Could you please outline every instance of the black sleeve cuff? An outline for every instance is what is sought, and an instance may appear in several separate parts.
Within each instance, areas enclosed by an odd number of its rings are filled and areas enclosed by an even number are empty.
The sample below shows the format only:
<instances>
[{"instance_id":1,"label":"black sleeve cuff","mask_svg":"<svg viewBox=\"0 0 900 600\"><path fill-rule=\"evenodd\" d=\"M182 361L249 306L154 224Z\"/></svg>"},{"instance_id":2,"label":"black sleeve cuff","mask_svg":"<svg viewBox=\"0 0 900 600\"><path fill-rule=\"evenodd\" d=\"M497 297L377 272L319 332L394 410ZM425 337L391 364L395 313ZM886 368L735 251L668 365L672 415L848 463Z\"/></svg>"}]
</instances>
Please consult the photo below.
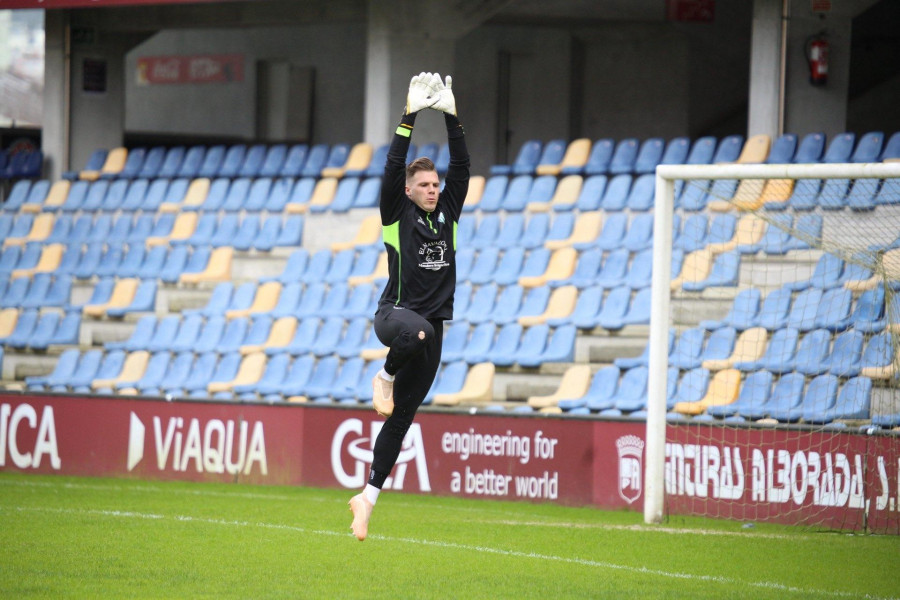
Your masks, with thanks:
<instances>
[{"instance_id":1,"label":"black sleeve cuff","mask_svg":"<svg viewBox=\"0 0 900 600\"><path fill-rule=\"evenodd\" d=\"M448 139L453 139L463 137L465 133L464 129L458 118L454 114L444 112L444 114L446 127L448 132Z\"/></svg>"}]
</instances>

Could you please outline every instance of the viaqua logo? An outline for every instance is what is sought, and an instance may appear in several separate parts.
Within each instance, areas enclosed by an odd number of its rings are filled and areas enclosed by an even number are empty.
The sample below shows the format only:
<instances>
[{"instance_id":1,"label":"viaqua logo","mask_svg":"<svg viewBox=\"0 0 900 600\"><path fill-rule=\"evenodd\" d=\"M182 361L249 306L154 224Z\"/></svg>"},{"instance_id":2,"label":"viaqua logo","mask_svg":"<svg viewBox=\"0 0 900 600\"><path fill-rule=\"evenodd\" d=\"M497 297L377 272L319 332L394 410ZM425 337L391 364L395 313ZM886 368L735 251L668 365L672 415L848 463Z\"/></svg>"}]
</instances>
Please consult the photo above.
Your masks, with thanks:
<instances>
[{"instance_id":1,"label":"viaqua logo","mask_svg":"<svg viewBox=\"0 0 900 600\"><path fill-rule=\"evenodd\" d=\"M364 438L364 422L359 419L354 418L343 421L337 428L332 439L331 450L331 461L333 474L339 483L347 488L360 488L367 482L368 467L372 464L374 443L383 425L382 421L372 421L370 425L369 436ZM419 491L426 492L431 491L421 427L414 422L405 436L394 470L394 476L387 479L384 485L384 489L402 490L410 462L415 466L419 482ZM354 461L349 473L344 467L344 458L346 454Z\"/></svg>"}]
</instances>

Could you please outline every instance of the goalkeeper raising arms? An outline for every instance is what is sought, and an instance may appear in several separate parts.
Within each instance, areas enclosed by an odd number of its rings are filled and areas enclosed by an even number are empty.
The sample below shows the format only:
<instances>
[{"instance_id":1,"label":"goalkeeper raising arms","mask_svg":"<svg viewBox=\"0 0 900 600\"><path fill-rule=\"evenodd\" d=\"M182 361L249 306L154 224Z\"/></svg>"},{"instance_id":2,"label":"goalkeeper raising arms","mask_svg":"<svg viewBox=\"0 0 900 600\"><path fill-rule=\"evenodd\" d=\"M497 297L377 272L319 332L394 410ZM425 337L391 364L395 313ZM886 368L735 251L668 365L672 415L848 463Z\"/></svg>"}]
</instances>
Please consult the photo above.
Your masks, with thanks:
<instances>
[{"instance_id":1,"label":"goalkeeper raising arms","mask_svg":"<svg viewBox=\"0 0 900 600\"><path fill-rule=\"evenodd\" d=\"M379 339L389 350L383 367L373 380L373 406L386 420L374 444L372 468L365 489L348 502L354 518L350 528L359 540L366 539L369 520L380 491L398 457L403 439L433 382L441 360L443 322L453 318L453 301L456 284L455 235L469 183L469 158L462 127L457 117L450 75L443 82L438 74L422 73L411 79L406 108L390 144L381 186L380 209L389 268L389 277L374 318L374 330ZM450 159L443 190L434 164L429 158L419 158L405 165L411 135L418 112L428 107L443 112L448 134Z\"/></svg>"}]
</instances>

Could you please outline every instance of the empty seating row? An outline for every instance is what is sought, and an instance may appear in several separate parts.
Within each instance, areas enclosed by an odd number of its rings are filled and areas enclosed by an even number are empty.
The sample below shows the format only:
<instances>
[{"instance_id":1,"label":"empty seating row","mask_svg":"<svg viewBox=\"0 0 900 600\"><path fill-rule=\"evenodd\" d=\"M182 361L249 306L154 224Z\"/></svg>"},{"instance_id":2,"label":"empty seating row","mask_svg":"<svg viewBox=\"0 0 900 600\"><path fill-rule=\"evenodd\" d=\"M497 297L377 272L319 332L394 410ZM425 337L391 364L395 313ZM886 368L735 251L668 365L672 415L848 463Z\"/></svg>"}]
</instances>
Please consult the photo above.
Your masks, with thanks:
<instances>
[{"instance_id":1,"label":"empty seating row","mask_svg":"<svg viewBox=\"0 0 900 600\"><path fill-rule=\"evenodd\" d=\"M126 179L148 179L203 178L311 177L380 176L383 171L388 145L374 149L369 143L361 142L353 145L343 143L329 144L252 144L175 146L167 148L162 146L128 148L98 149L92 153L83 169L64 173L63 178L69 180ZM448 145L427 144L419 148L412 144L408 154L409 160L417 156L429 156L445 172L449 160Z\"/></svg>"},{"instance_id":2,"label":"empty seating row","mask_svg":"<svg viewBox=\"0 0 900 600\"><path fill-rule=\"evenodd\" d=\"M263 217L258 214L203 214L187 213L144 213L136 215L124 213L114 218L108 214L93 215L84 214L74 219L69 215L20 215L11 220L4 220L0 215L0 236L6 228L7 233L2 245L4 251L13 247L33 244L59 244L70 246L94 243L144 245L150 248L162 245L219 246L233 246L239 250L255 249L261 251L268 251L275 247L298 246L302 244L304 216L273 214Z\"/></svg>"},{"instance_id":3,"label":"empty seating row","mask_svg":"<svg viewBox=\"0 0 900 600\"><path fill-rule=\"evenodd\" d=\"M27 349L42 351L51 346L69 346L78 345L81 321L81 314L77 312L66 312L28 308L20 310L15 308L3 308L0 312L0 345L20 350Z\"/></svg>"},{"instance_id":4,"label":"empty seating row","mask_svg":"<svg viewBox=\"0 0 900 600\"><path fill-rule=\"evenodd\" d=\"M753 371L763 369L780 374L796 372L811 376L827 373L842 377L850 377L862 374L875 379L886 379L895 359L890 333L884 332L869 337L861 331L849 330L836 334L826 329L814 329L803 333L794 327L786 327L775 330L770 337L764 327L756 327L747 329L739 333L732 327L723 327L708 333L700 327L685 330L677 339L669 356L669 365L684 370L702 367L714 371L733 368L742 371Z\"/></svg>"},{"instance_id":5,"label":"empty seating row","mask_svg":"<svg viewBox=\"0 0 900 600\"><path fill-rule=\"evenodd\" d=\"M803 332L818 328L823 328L836 332L853 329L866 333L876 333L886 329L894 330L900 320L900 301L896 293L886 302L884 287L880 286L864 291L857 297L848 288L839 286L828 289L813 286L795 292L793 285L789 283L769 293L763 298L759 289L745 289L737 294L727 315L722 320L705 320L700 322L700 328L715 329L721 327L733 327L740 331L754 327L762 327L770 331L789 326Z\"/></svg>"},{"instance_id":6,"label":"empty seating row","mask_svg":"<svg viewBox=\"0 0 900 600\"><path fill-rule=\"evenodd\" d=\"M202 211L293 213L333 211L344 212L352 208L371 208L377 206L380 189L380 176L367 177L321 178L238 178L157 179L79 181L60 180L52 184L45 180L33 182L26 180L15 183L3 208L6 213L75 212L87 213Z\"/></svg>"},{"instance_id":7,"label":"empty seating row","mask_svg":"<svg viewBox=\"0 0 900 600\"><path fill-rule=\"evenodd\" d=\"M830 374L823 374L808 380L803 374L791 373L777 378L769 371L757 371L741 376L740 372L730 369L713 373L701 367L681 373L675 368L668 368L666 408L674 415L703 415L706 419L726 417L733 421L772 419L782 422L831 423L837 420L870 419L872 380L863 376L842 380ZM568 389L548 396L528 398L528 404L535 409L555 409L575 414L596 413L603 416L620 416L645 417L649 371L643 365L622 371L616 366L603 367L592 375L577 365L564 375L559 387Z\"/></svg>"},{"instance_id":8,"label":"empty seating row","mask_svg":"<svg viewBox=\"0 0 900 600\"><path fill-rule=\"evenodd\" d=\"M677 164L708 164L728 162L784 164L791 163L816 163L873 162L900 159L900 132L894 134L886 143L883 132L869 132L861 136L858 143L854 133L846 132L834 136L826 148L826 136L821 133L811 133L799 140L796 134L787 133L773 140L765 135L754 136L745 141L741 135L726 136L720 140L712 136L703 137L691 142L689 138L679 137L666 141L661 138L649 138L641 142L636 138L626 138L618 141L608 138L592 141L586 138L580 138L567 143L564 139L554 139L545 143L537 139L526 140L520 147L512 165L492 165L490 174L516 175L527 174L542 175L652 173L658 165Z\"/></svg>"}]
</instances>

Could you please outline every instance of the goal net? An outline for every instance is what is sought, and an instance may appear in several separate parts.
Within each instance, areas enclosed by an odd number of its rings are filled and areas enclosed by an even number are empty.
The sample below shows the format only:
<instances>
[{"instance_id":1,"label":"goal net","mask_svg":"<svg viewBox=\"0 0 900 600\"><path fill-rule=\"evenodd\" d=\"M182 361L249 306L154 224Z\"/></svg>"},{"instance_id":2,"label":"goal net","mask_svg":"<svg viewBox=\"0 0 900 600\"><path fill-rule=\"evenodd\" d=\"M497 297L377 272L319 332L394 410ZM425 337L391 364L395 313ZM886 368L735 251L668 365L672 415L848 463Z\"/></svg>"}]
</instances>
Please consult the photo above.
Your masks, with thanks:
<instances>
[{"instance_id":1,"label":"goal net","mask_svg":"<svg viewBox=\"0 0 900 600\"><path fill-rule=\"evenodd\" d=\"M691 514L747 521L777 521L838 529L898 532L900 399L900 164L865 164L665 166L657 170L644 520L657 523L667 514Z\"/></svg>"}]
</instances>

